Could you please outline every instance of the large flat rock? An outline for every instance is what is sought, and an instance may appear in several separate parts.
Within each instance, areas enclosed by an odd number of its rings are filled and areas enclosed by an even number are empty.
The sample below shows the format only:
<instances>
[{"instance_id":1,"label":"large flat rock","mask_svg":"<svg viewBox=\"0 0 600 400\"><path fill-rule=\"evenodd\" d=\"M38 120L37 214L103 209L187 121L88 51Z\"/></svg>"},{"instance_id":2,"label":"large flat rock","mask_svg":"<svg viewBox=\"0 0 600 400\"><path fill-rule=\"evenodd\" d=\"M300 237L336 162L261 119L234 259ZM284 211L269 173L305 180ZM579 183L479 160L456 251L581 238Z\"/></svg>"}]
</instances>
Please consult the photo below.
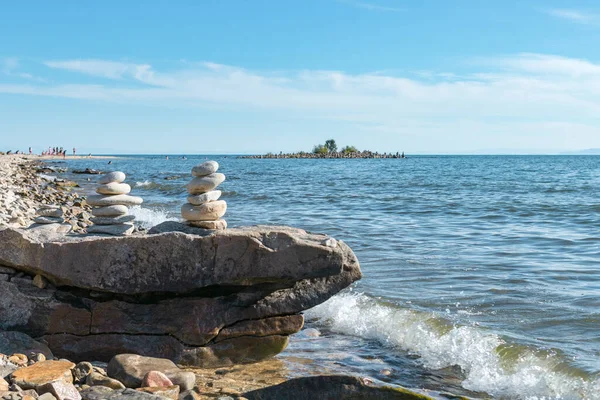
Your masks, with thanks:
<instances>
[{"instance_id":1,"label":"large flat rock","mask_svg":"<svg viewBox=\"0 0 600 400\"><path fill-rule=\"evenodd\" d=\"M89 360L109 361L116 354L129 353L169 359L180 364L204 367L212 367L259 361L277 354L285 348L291 335L303 327L302 311L321 303L362 277L358 261L348 246L325 235L310 234L299 229L263 226L212 232L176 223L166 223L152 230L154 234L127 237L67 236L48 231L4 229L0 231L0 265L10 266L6 279L0 281L0 329L23 332L47 344L54 355L76 361ZM31 276L40 274L54 285L36 287Z\"/></svg>"},{"instance_id":2,"label":"large flat rock","mask_svg":"<svg viewBox=\"0 0 600 400\"><path fill-rule=\"evenodd\" d=\"M166 223L168 232L128 237L101 237L89 235L64 235L45 232L43 237L38 231L6 228L0 231L0 265L10 266L33 275L40 274L56 285L82 288L118 294L138 294L163 292L184 293L212 286L248 286L269 282L292 282L304 279L333 276L341 273L348 259L355 258L349 247L324 235L312 234L294 228L261 226L214 231L185 227L177 223ZM161 232L160 226L153 231Z\"/></svg>"}]
</instances>

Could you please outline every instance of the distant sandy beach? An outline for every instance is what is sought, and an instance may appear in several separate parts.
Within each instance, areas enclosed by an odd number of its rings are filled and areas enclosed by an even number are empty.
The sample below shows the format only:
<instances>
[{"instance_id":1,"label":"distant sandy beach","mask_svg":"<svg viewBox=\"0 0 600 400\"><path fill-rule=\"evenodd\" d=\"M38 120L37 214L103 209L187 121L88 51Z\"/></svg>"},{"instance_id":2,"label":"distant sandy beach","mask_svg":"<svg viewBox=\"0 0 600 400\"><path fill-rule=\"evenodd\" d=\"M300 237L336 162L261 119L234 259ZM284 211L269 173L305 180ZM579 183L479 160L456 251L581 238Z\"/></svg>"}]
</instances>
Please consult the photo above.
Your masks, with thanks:
<instances>
[{"instance_id":1,"label":"distant sandy beach","mask_svg":"<svg viewBox=\"0 0 600 400\"><path fill-rule=\"evenodd\" d=\"M97 155L90 155L92 156L84 155L68 155L63 158L62 156L56 155L55 156L49 155L42 156L38 155L21 154L17 155L12 153L10 156L16 156L25 158L33 160L63 160L71 159L69 160L80 159L112 159L125 158L119 156Z\"/></svg>"}]
</instances>

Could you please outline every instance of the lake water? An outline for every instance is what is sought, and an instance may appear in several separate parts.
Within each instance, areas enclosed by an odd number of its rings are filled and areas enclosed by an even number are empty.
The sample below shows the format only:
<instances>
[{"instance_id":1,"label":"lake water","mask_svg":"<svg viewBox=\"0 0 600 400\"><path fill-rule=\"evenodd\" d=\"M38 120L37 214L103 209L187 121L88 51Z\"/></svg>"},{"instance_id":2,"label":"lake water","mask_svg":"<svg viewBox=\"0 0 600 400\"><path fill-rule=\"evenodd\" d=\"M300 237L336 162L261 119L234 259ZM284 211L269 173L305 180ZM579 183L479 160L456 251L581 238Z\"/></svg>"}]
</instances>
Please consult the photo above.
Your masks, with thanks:
<instances>
[{"instance_id":1,"label":"lake water","mask_svg":"<svg viewBox=\"0 0 600 400\"><path fill-rule=\"evenodd\" d=\"M230 227L258 224L289 225L330 235L349 244L359 258L364 277L351 288L306 313L307 329L294 337L281 359L307 357L315 361L313 367L368 375L379 380L411 387L463 393L474 397L600 399L600 156L417 156L404 159L339 160L239 159L233 156L209 156L219 162L228 179L221 185L228 208L226 218ZM145 198L144 207L133 210L141 224L148 226L179 217L179 209L186 199L185 185L191 178L189 170L208 157L190 156L185 160L178 157L139 156L116 159L108 166L106 160L68 160L67 167L125 171L133 194ZM87 179L88 175L71 175L76 180Z\"/></svg>"}]
</instances>

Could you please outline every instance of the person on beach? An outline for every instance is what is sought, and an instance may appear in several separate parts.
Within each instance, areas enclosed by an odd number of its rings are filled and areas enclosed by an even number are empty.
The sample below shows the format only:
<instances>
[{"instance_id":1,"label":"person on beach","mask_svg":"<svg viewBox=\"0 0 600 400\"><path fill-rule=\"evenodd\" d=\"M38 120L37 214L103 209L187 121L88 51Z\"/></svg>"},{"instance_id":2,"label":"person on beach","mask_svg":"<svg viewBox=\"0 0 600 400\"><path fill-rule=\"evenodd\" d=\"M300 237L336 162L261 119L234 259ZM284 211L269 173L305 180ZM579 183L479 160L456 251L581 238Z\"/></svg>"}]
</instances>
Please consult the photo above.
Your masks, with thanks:
<instances>
[{"instance_id":1,"label":"person on beach","mask_svg":"<svg viewBox=\"0 0 600 400\"><path fill-rule=\"evenodd\" d=\"M73 151L73 156L77 155L76 154L76 149L74 146Z\"/></svg>"},{"instance_id":2,"label":"person on beach","mask_svg":"<svg viewBox=\"0 0 600 400\"><path fill-rule=\"evenodd\" d=\"M29 155L32 155L32 147L29 147Z\"/></svg>"}]
</instances>

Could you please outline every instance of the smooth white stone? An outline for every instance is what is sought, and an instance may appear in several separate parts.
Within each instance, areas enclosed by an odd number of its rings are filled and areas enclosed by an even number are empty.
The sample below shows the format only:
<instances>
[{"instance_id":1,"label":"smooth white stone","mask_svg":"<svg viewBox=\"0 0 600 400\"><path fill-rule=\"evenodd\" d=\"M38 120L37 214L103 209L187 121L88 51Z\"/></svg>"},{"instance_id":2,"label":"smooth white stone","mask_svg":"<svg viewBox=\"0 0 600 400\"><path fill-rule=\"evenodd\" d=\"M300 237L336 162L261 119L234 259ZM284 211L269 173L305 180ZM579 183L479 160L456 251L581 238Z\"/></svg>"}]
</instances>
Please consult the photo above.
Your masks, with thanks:
<instances>
[{"instance_id":1,"label":"smooth white stone","mask_svg":"<svg viewBox=\"0 0 600 400\"><path fill-rule=\"evenodd\" d=\"M123 172L119 171L115 171L106 174L101 177L98 181L99 184L104 184L113 183L111 182L119 183L123 182L126 178L126 176Z\"/></svg>"},{"instance_id":2,"label":"smooth white stone","mask_svg":"<svg viewBox=\"0 0 600 400\"><path fill-rule=\"evenodd\" d=\"M212 221L188 221L189 225L205 229L216 230L224 230L227 228L227 224L226 220L222 219L218 219L220 220Z\"/></svg>"},{"instance_id":3,"label":"smooth white stone","mask_svg":"<svg viewBox=\"0 0 600 400\"><path fill-rule=\"evenodd\" d=\"M221 173L215 173L202 177L196 177L186 186L188 193L193 195L208 192L213 190L225 180L225 175Z\"/></svg>"},{"instance_id":4,"label":"smooth white stone","mask_svg":"<svg viewBox=\"0 0 600 400\"><path fill-rule=\"evenodd\" d=\"M219 166L219 164L215 161L207 161L192 168L192 175L196 177L201 177L209 175L214 173L218 170Z\"/></svg>"},{"instance_id":5,"label":"smooth white stone","mask_svg":"<svg viewBox=\"0 0 600 400\"><path fill-rule=\"evenodd\" d=\"M189 221L215 221L222 217L225 213L227 208L227 203L223 200L219 200L207 203L197 206L187 203L181 207L181 213L183 218Z\"/></svg>"},{"instance_id":6,"label":"smooth white stone","mask_svg":"<svg viewBox=\"0 0 600 400\"><path fill-rule=\"evenodd\" d=\"M130 185L125 183L120 183L112 182L110 183L101 185L97 187L96 192L100 194L109 195L115 195L126 194L130 193L131 189Z\"/></svg>"},{"instance_id":7,"label":"smooth white stone","mask_svg":"<svg viewBox=\"0 0 600 400\"><path fill-rule=\"evenodd\" d=\"M220 190L216 190L207 192L197 195L193 195L186 197L189 204L195 205L199 205L218 200L222 193Z\"/></svg>"},{"instance_id":8,"label":"smooth white stone","mask_svg":"<svg viewBox=\"0 0 600 400\"><path fill-rule=\"evenodd\" d=\"M139 205L143 203L143 199L139 197L127 195L89 195L86 200L89 205L96 206L101 206L124 205Z\"/></svg>"},{"instance_id":9,"label":"smooth white stone","mask_svg":"<svg viewBox=\"0 0 600 400\"><path fill-rule=\"evenodd\" d=\"M132 222L135 218L135 216L131 215L123 215L125 216L111 217L95 217L90 220L96 225L109 225L122 224L126 222Z\"/></svg>"},{"instance_id":10,"label":"smooth white stone","mask_svg":"<svg viewBox=\"0 0 600 400\"><path fill-rule=\"evenodd\" d=\"M113 235L129 235L133 232L134 228L133 223L123 223L125 224L113 225L92 225L87 228L87 233L97 233Z\"/></svg>"},{"instance_id":11,"label":"smooth white stone","mask_svg":"<svg viewBox=\"0 0 600 400\"><path fill-rule=\"evenodd\" d=\"M128 214L128 207L123 205L114 205L110 206L106 206L92 209L92 214L96 217L116 217L126 215Z\"/></svg>"}]
</instances>

